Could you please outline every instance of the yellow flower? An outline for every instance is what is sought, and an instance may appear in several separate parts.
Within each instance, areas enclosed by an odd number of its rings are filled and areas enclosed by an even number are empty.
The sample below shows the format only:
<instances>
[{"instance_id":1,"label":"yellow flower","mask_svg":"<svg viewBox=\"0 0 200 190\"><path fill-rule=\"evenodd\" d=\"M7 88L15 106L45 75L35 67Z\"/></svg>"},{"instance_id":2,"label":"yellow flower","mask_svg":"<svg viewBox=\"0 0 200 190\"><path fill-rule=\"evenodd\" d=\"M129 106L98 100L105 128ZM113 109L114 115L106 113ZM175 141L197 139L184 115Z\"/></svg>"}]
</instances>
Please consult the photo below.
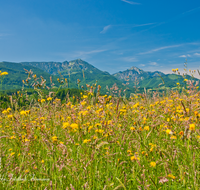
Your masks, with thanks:
<instances>
[{"instance_id":1,"label":"yellow flower","mask_svg":"<svg viewBox=\"0 0 200 190\"><path fill-rule=\"evenodd\" d=\"M150 165L152 167L156 167L156 162L151 162Z\"/></svg>"},{"instance_id":2,"label":"yellow flower","mask_svg":"<svg viewBox=\"0 0 200 190\"><path fill-rule=\"evenodd\" d=\"M177 137L175 136L171 136L170 139L177 139Z\"/></svg>"},{"instance_id":3,"label":"yellow flower","mask_svg":"<svg viewBox=\"0 0 200 190\"><path fill-rule=\"evenodd\" d=\"M87 104L87 102L86 101L82 101L81 104L83 106Z\"/></svg>"},{"instance_id":4,"label":"yellow flower","mask_svg":"<svg viewBox=\"0 0 200 190\"><path fill-rule=\"evenodd\" d=\"M78 129L78 124L74 123L73 123L70 125L72 129Z\"/></svg>"},{"instance_id":5,"label":"yellow flower","mask_svg":"<svg viewBox=\"0 0 200 190\"><path fill-rule=\"evenodd\" d=\"M136 158L137 157L133 156L132 155L131 160L136 160Z\"/></svg>"},{"instance_id":6,"label":"yellow flower","mask_svg":"<svg viewBox=\"0 0 200 190\"><path fill-rule=\"evenodd\" d=\"M83 95L83 97L85 100L88 96L87 95Z\"/></svg>"},{"instance_id":7,"label":"yellow flower","mask_svg":"<svg viewBox=\"0 0 200 190\"><path fill-rule=\"evenodd\" d=\"M4 76L2 75L8 75L8 73L6 72L2 72L0 75Z\"/></svg>"},{"instance_id":8,"label":"yellow flower","mask_svg":"<svg viewBox=\"0 0 200 190\"><path fill-rule=\"evenodd\" d=\"M47 101L51 101L52 99L53 98L49 97L48 96Z\"/></svg>"},{"instance_id":9,"label":"yellow flower","mask_svg":"<svg viewBox=\"0 0 200 190\"><path fill-rule=\"evenodd\" d=\"M2 111L3 114L7 114L8 113L7 110Z\"/></svg>"},{"instance_id":10,"label":"yellow flower","mask_svg":"<svg viewBox=\"0 0 200 190\"><path fill-rule=\"evenodd\" d=\"M190 124L189 126L189 130L194 131L195 131L195 124Z\"/></svg>"},{"instance_id":11,"label":"yellow flower","mask_svg":"<svg viewBox=\"0 0 200 190\"><path fill-rule=\"evenodd\" d=\"M140 158L136 156L131 156L131 161L136 160L138 160L139 162Z\"/></svg>"},{"instance_id":12,"label":"yellow flower","mask_svg":"<svg viewBox=\"0 0 200 190\"><path fill-rule=\"evenodd\" d=\"M175 179L175 176L171 175L173 174L168 174L168 177L172 179Z\"/></svg>"},{"instance_id":13,"label":"yellow flower","mask_svg":"<svg viewBox=\"0 0 200 190\"><path fill-rule=\"evenodd\" d=\"M41 163L44 163L44 160L42 160Z\"/></svg>"},{"instance_id":14,"label":"yellow flower","mask_svg":"<svg viewBox=\"0 0 200 190\"><path fill-rule=\"evenodd\" d=\"M15 139L17 137L15 136L11 136L10 139Z\"/></svg>"},{"instance_id":15,"label":"yellow flower","mask_svg":"<svg viewBox=\"0 0 200 190\"><path fill-rule=\"evenodd\" d=\"M135 127L130 127L130 130L133 130L131 131L135 130Z\"/></svg>"},{"instance_id":16,"label":"yellow flower","mask_svg":"<svg viewBox=\"0 0 200 190\"><path fill-rule=\"evenodd\" d=\"M25 170L25 173L29 173L29 170Z\"/></svg>"},{"instance_id":17,"label":"yellow flower","mask_svg":"<svg viewBox=\"0 0 200 190\"><path fill-rule=\"evenodd\" d=\"M11 110L11 108L7 108L7 111L10 112Z\"/></svg>"},{"instance_id":18,"label":"yellow flower","mask_svg":"<svg viewBox=\"0 0 200 190\"><path fill-rule=\"evenodd\" d=\"M64 129L70 126L70 125L68 122L64 122L63 125L62 129L63 128Z\"/></svg>"},{"instance_id":19,"label":"yellow flower","mask_svg":"<svg viewBox=\"0 0 200 190\"><path fill-rule=\"evenodd\" d=\"M45 99L41 99L41 103L45 102Z\"/></svg>"},{"instance_id":20,"label":"yellow flower","mask_svg":"<svg viewBox=\"0 0 200 190\"><path fill-rule=\"evenodd\" d=\"M168 134L172 134L172 131L169 129L167 129L166 132Z\"/></svg>"},{"instance_id":21,"label":"yellow flower","mask_svg":"<svg viewBox=\"0 0 200 190\"><path fill-rule=\"evenodd\" d=\"M184 134L183 130L182 132L181 130L179 133L180 136L183 136Z\"/></svg>"},{"instance_id":22,"label":"yellow flower","mask_svg":"<svg viewBox=\"0 0 200 190\"><path fill-rule=\"evenodd\" d=\"M55 136L53 136L52 139L53 143L57 142L58 138Z\"/></svg>"},{"instance_id":23,"label":"yellow flower","mask_svg":"<svg viewBox=\"0 0 200 190\"><path fill-rule=\"evenodd\" d=\"M27 114L26 111L22 111L21 110L20 115L26 115Z\"/></svg>"},{"instance_id":24,"label":"yellow flower","mask_svg":"<svg viewBox=\"0 0 200 190\"><path fill-rule=\"evenodd\" d=\"M82 142L85 144L89 142L91 142L91 140L90 139L86 139Z\"/></svg>"},{"instance_id":25,"label":"yellow flower","mask_svg":"<svg viewBox=\"0 0 200 190\"><path fill-rule=\"evenodd\" d=\"M149 126L145 126L144 129L145 130L149 131Z\"/></svg>"},{"instance_id":26,"label":"yellow flower","mask_svg":"<svg viewBox=\"0 0 200 190\"><path fill-rule=\"evenodd\" d=\"M98 129L94 131L97 133L103 133L105 131L101 129Z\"/></svg>"},{"instance_id":27,"label":"yellow flower","mask_svg":"<svg viewBox=\"0 0 200 190\"><path fill-rule=\"evenodd\" d=\"M12 156L16 153L14 152L12 152L10 155L11 156Z\"/></svg>"},{"instance_id":28,"label":"yellow flower","mask_svg":"<svg viewBox=\"0 0 200 190\"><path fill-rule=\"evenodd\" d=\"M7 116L9 119L14 117L12 116L14 115L7 115Z\"/></svg>"}]
</instances>

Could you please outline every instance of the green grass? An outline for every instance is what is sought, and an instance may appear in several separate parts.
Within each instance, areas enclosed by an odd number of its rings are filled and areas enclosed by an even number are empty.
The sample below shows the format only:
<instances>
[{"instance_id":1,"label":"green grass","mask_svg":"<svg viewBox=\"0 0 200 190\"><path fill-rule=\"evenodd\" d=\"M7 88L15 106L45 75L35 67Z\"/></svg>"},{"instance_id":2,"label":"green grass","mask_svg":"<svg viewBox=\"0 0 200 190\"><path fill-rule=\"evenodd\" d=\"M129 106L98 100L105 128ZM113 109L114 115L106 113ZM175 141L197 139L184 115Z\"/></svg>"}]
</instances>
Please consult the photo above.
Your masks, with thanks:
<instances>
[{"instance_id":1,"label":"green grass","mask_svg":"<svg viewBox=\"0 0 200 190\"><path fill-rule=\"evenodd\" d=\"M144 90L145 93L135 93L129 98L114 97L100 94L101 87L97 85L87 85L84 91L75 89L61 89L63 84L60 78L60 88L54 91L42 90L38 88L20 91L8 95L4 94L0 96L0 174L0 189L88 189L127 189L196 189L200 188L200 116L200 94L198 87L191 83L185 84L185 90L179 84L172 91L164 86L160 89ZM120 89L112 88L118 94ZM126 93L132 93L128 88ZM106 78L106 73L102 80Z\"/></svg>"},{"instance_id":2,"label":"green grass","mask_svg":"<svg viewBox=\"0 0 200 190\"><path fill-rule=\"evenodd\" d=\"M62 104L60 100L54 98L51 100L44 99L34 103L29 110L25 111L22 110L16 111L9 109L2 110L0 124L1 166L0 171L1 177L0 184L3 189L75 189L189 189L199 189L200 179L200 153L199 149L200 137L200 124L199 120L200 114L200 105L199 92L194 89L184 94L180 94L172 91L170 95L163 97L157 95L150 98L149 93L144 96L135 96L129 100L104 96L95 96L88 92L83 93L80 103L76 102L73 105L69 98L66 103Z\"/></svg>"}]
</instances>

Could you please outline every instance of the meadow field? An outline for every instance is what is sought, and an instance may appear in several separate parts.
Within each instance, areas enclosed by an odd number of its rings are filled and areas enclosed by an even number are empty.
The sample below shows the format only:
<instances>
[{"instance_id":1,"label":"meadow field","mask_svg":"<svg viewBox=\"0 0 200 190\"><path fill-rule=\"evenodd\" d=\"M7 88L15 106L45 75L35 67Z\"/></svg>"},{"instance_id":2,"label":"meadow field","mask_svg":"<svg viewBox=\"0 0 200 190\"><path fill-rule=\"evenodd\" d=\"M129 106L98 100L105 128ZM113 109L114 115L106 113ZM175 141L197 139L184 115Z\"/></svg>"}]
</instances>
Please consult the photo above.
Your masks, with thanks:
<instances>
[{"instance_id":1,"label":"meadow field","mask_svg":"<svg viewBox=\"0 0 200 190\"><path fill-rule=\"evenodd\" d=\"M0 117L0 144L1 148L0 157L0 189L13 189L18 190L37 189L78 190L83 189L87 190L148 189L158 189L162 190L167 189L192 189L196 190L200 189L200 93L197 88L192 82L188 82L187 88L180 93L178 89L162 95L154 91L150 96L148 93L136 94L129 98L115 97L108 95L100 96L98 92L95 96L90 85L85 92L80 94L82 98L78 101L73 101L70 99L64 103L50 95L37 100L35 103L28 107L15 109L12 106L1 110ZM20 91L18 95L20 98Z\"/></svg>"}]
</instances>

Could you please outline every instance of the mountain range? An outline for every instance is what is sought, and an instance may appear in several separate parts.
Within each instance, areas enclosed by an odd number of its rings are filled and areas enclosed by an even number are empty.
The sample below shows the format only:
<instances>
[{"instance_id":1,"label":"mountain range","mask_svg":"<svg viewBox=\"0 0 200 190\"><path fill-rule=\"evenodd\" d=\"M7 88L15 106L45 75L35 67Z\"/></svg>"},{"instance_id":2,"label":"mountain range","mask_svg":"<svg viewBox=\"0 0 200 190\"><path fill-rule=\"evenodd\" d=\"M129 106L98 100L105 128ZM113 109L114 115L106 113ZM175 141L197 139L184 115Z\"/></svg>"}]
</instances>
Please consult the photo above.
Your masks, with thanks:
<instances>
[{"instance_id":1,"label":"mountain range","mask_svg":"<svg viewBox=\"0 0 200 190\"><path fill-rule=\"evenodd\" d=\"M0 69L2 72L5 71L9 73L9 75L5 77L3 81L2 90L9 89L19 89L23 86L22 80L25 80L27 78L27 74L24 69L33 71L33 74L35 74L39 77L41 76L47 80L47 86L50 85L50 77L57 88L59 85L57 78L67 78L69 88L78 88L77 81L79 78L80 82L80 86L87 84L93 85L97 80L97 85L100 85L102 87L101 91L105 92L109 90L115 84L120 89L124 89L128 87L131 90L134 86L142 88L156 88L167 87L171 88L177 86L176 82L177 83L184 84L183 80L184 80L183 76L175 74L165 74L159 71L152 72L148 72L140 69L134 66L124 71L121 71L112 75L107 72L98 69L92 65L80 59L77 59L72 61L56 62L23 62L19 63L7 62L0 62ZM188 75L187 74L186 79L191 79L195 81L199 81L199 80Z\"/></svg>"}]
</instances>

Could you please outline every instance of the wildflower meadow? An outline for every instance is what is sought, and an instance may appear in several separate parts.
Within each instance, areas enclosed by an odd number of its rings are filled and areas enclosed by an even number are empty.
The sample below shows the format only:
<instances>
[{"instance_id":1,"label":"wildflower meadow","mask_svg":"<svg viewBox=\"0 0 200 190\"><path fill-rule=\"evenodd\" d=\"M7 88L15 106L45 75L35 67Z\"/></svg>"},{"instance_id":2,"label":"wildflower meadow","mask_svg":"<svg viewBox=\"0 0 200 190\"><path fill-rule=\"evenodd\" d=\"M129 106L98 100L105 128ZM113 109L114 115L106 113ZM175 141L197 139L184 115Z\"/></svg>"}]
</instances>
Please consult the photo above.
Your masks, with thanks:
<instances>
[{"instance_id":1,"label":"wildflower meadow","mask_svg":"<svg viewBox=\"0 0 200 190\"><path fill-rule=\"evenodd\" d=\"M14 190L41 189L87 190L148 189L175 189L191 189L198 190L200 185L200 93L197 88L192 82L184 81L188 82L186 88L180 92L179 90L174 90L162 95L156 92L151 93L145 92L142 94L134 94L130 98L116 97L109 95L101 95L98 93L94 93L92 88L88 84L88 89L81 93L79 101L73 101L69 99L63 104L60 99L56 98L51 94L36 101L28 107L24 107L17 109L13 109L14 105L0 111L0 189L16 189Z\"/></svg>"}]
</instances>

